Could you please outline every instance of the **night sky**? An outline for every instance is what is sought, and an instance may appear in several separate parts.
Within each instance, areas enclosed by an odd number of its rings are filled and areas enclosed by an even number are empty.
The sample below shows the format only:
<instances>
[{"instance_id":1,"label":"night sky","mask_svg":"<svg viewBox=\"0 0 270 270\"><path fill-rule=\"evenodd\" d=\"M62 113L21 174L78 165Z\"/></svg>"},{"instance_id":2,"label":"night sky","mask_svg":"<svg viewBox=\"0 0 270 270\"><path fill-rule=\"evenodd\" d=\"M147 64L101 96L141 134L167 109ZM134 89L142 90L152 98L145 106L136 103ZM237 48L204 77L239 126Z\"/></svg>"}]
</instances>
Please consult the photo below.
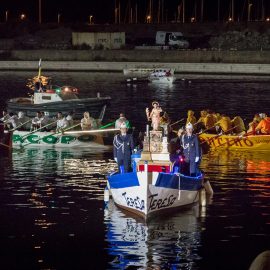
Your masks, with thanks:
<instances>
[{"instance_id":1,"label":"night sky","mask_svg":"<svg viewBox=\"0 0 270 270\"><path fill-rule=\"evenodd\" d=\"M81 22L88 22L89 15L93 15L95 19L95 23L114 23L114 0L78 0L74 1L62 0L42 0L43 6L43 22L57 22L57 13L61 13L61 18L63 22L68 22L72 23ZM25 13L30 21L38 21L38 0L2 0L0 7L0 21L4 23L5 17L5 11L9 9L9 19L14 20L18 18L20 13ZM251 16L252 20L261 19L261 11L262 1L264 2L266 17L270 16L270 1L268 0L249 0L253 5L251 11ZM205 10L204 17L205 21L217 21L217 4L218 0L204 0L205 4L204 9ZM177 7L183 0L164 0L165 5L164 12L164 18L167 15L168 22L174 20L177 12ZM247 0L235 0L235 20L246 20L247 14ZM133 7L138 3L138 16L139 22L144 22L146 17L149 0L130 0ZM186 0L186 13L187 21L195 15L195 2L197 2L197 16L199 21L200 13L200 4L201 0ZM229 16L230 4L230 0L220 0L221 6L220 16L221 20L227 20ZM121 0L122 20L124 20L126 7L128 0ZM157 13L158 0L153 0L155 13Z\"/></svg>"}]
</instances>

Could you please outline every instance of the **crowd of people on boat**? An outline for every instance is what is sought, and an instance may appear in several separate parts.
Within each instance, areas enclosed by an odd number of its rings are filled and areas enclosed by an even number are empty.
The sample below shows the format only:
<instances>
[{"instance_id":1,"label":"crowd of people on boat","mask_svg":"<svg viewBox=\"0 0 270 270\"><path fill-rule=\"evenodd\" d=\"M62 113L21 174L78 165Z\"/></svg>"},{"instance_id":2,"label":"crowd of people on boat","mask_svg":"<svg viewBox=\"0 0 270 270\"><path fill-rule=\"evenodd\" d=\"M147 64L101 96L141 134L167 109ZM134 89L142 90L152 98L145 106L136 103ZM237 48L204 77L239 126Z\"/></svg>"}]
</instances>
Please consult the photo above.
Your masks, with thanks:
<instances>
[{"instance_id":1,"label":"crowd of people on boat","mask_svg":"<svg viewBox=\"0 0 270 270\"><path fill-rule=\"evenodd\" d=\"M152 102L152 109L146 108L145 112L147 120L152 127L152 131L162 131L164 136L167 136L169 140L169 150L172 155L183 156L182 170L191 175L195 175L201 158L201 149L198 137L199 134L204 133L223 135L242 135L246 134L251 135L265 135L270 134L270 118L264 113L256 114L251 122L246 126L243 119L239 116L231 118L228 115L216 113L210 110L202 110L199 117L197 118L192 110L187 111L187 118L181 120L174 123L172 123L168 115L161 107L157 101ZM121 165L123 170L127 170L127 163L130 163L130 158L127 158L124 154L126 150L128 157L133 150L134 145L138 145L141 150L143 148L144 132L139 133L139 142L134 144L133 139L128 136L127 127L128 120L125 118L124 114L120 114L119 118L116 122L116 128L120 128L121 133L117 135L114 140L114 157L118 164L120 171ZM173 124L180 122L180 127L185 122L184 126L176 131L173 128Z\"/></svg>"},{"instance_id":2,"label":"crowd of people on boat","mask_svg":"<svg viewBox=\"0 0 270 270\"><path fill-rule=\"evenodd\" d=\"M80 126L82 130L89 130L97 128L98 126L97 120L90 116L90 112L85 112L82 119L78 121L79 120L74 120L74 112L72 111L65 115L61 112L58 112L56 116L51 117L49 112L44 112L40 111L36 112L36 116L32 118L28 117L25 113L20 111L16 114L12 112L9 113L5 110L3 110L0 120L6 130L34 131L49 131L54 130L57 132L64 131L64 130L78 126Z\"/></svg>"},{"instance_id":3,"label":"crowd of people on boat","mask_svg":"<svg viewBox=\"0 0 270 270\"><path fill-rule=\"evenodd\" d=\"M264 134L270 134L270 117L268 117L266 113L262 113L256 114L251 122L246 126L243 120L240 116L236 116L231 119L228 115L224 114L217 113L210 110L203 110L200 112L200 116L197 120L193 111L189 110L187 114L187 118L186 123L193 123L194 127L197 132L201 132L213 134L230 134L241 135L246 133L251 135Z\"/></svg>"}]
</instances>

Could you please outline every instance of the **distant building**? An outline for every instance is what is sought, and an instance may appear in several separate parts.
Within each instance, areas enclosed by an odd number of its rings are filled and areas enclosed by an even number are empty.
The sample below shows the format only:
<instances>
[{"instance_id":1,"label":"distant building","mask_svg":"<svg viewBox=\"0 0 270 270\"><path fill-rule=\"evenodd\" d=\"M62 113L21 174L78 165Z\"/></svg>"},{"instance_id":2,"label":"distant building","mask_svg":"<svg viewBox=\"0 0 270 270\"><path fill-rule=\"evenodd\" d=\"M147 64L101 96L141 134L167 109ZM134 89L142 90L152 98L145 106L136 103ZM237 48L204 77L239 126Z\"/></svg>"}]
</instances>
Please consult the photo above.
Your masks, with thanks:
<instances>
[{"instance_id":1,"label":"distant building","mask_svg":"<svg viewBox=\"0 0 270 270\"><path fill-rule=\"evenodd\" d=\"M92 49L98 48L111 49L119 49L123 46L125 45L125 32L73 32L72 35L72 45L75 46L89 45Z\"/></svg>"}]
</instances>

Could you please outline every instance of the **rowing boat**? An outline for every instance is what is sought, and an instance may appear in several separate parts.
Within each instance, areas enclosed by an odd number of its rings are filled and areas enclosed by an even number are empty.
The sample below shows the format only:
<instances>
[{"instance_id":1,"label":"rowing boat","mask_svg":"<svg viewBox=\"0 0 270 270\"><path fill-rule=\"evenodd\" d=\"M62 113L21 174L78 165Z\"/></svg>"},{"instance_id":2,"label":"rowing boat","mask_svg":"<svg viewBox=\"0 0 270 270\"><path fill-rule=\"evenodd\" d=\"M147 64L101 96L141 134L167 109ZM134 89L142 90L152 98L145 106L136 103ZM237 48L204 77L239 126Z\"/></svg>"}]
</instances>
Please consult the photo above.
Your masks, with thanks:
<instances>
[{"instance_id":1,"label":"rowing boat","mask_svg":"<svg viewBox=\"0 0 270 270\"><path fill-rule=\"evenodd\" d=\"M47 132L40 132L30 133L27 131L14 131L12 138L14 148L15 147L37 146L42 147L53 147L70 148L85 147L98 148L102 147L107 149L109 146L104 145L103 135L96 133L91 134L76 132L57 133Z\"/></svg>"},{"instance_id":2,"label":"rowing boat","mask_svg":"<svg viewBox=\"0 0 270 270\"><path fill-rule=\"evenodd\" d=\"M214 150L218 150L218 149L222 150L226 149L231 150L238 150L261 151L270 151L270 135L243 135L239 136L235 135L218 135L202 133L199 136L202 146L207 145L210 149Z\"/></svg>"}]
</instances>

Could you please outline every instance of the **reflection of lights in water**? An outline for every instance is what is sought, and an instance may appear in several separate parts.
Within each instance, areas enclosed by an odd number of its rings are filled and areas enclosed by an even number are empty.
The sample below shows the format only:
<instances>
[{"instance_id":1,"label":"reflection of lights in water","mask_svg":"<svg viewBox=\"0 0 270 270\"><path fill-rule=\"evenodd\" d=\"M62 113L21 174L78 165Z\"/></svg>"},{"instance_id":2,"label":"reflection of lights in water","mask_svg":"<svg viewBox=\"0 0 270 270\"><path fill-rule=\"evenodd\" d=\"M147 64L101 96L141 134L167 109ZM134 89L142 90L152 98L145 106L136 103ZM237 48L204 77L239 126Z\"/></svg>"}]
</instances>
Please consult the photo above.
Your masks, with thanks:
<instances>
[{"instance_id":1,"label":"reflection of lights in water","mask_svg":"<svg viewBox=\"0 0 270 270\"><path fill-rule=\"evenodd\" d=\"M80 149L61 149L57 150L50 148L29 148L22 151L13 151L13 172L15 178L21 177L23 179L28 178L35 181L35 185L37 188L33 191L31 188L31 193L36 192L40 193L41 198L32 197L27 201L35 207L44 207L40 202L42 198L52 196L55 189L70 187L75 191L80 192L85 192L90 199L88 200L103 199L103 190L106 183L106 175L110 172L115 171L116 167L116 163L112 160L104 160L103 154L104 150L99 151L96 149L92 151ZM53 182L49 183L43 180L48 177L53 179ZM25 188L21 191L22 195L26 191Z\"/></svg>"},{"instance_id":2,"label":"reflection of lights in water","mask_svg":"<svg viewBox=\"0 0 270 270\"><path fill-rule=\"evenodd\" d=\"M159 267L162 269L169 264L176 269L185 265L186 268L196 265L196 261L200 260L197 250L200 244L200 235L197 218L193 208L183 211L180 210L177 214L161 219L150 220L147 224L130 216L127 216L110 201L107 209L105 209L105 223L107 230L108 253L112 257L111 265L123 269L131 266L141 267L140 269Z\"/></svg>"}]
</instances>

